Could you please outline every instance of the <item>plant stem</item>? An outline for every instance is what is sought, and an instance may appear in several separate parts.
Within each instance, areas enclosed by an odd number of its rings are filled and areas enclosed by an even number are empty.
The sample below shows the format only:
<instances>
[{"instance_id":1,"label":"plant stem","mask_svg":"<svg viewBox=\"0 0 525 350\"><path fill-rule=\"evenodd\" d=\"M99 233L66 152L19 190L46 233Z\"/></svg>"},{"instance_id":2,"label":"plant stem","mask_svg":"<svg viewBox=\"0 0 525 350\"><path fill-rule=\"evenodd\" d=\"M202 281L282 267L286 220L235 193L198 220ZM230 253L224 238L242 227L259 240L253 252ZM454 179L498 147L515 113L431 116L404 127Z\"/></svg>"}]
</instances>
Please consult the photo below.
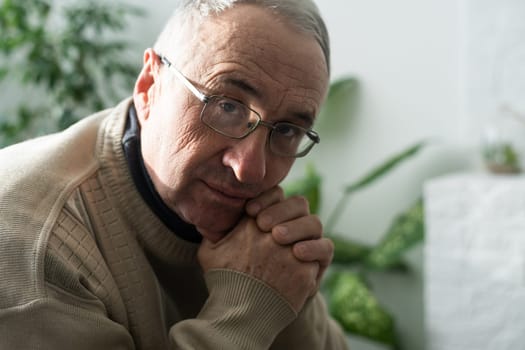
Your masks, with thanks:
<instances>
[{"instance_id":1,"label":"plant stem","mask_svg":"<svg viewBox=\"0 0 525 350\"><path fill-rule=\"evenodd\" d=\"M347 197L348 193L344 192L338 201L334 209L329 216L325 227L325 231L329 233L333 232L333 229L335 225L342 213L347 203Z\"/></svg>"}]
</instances>

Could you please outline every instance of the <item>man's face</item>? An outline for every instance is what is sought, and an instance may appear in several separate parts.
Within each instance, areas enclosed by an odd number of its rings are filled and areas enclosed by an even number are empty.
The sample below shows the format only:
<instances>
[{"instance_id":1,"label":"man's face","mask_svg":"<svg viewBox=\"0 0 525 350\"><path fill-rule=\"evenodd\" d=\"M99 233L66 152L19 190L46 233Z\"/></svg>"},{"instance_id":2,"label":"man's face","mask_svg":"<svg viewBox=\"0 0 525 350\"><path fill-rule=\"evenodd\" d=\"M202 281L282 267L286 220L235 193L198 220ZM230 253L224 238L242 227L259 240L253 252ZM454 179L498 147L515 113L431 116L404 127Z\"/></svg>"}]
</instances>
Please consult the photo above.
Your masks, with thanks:
<instances>
[{"instance_id":1,"label":"man's face","mask_svg":"<svg viewBox=\"0 0 525 350\"><path fill-rule=\"evenodd\" d=\"M141 91L147 107L138 109L141 131L142 152L146 166L156 188L164 202L184 220L195 225L205 238L217 241L233 228L243 214L245 202L280 183L290 170L294 160L272 154L267 145L269 129L261 126L244 139L234 140L216 133L199 121L203 104L177 80L167 68L163 68L155 55L151 51L145 55L145 65L136 87L135 98L137 104L137 90ZM183 39L186 43L175 52L163 52L183 74L207 95L225 95L241 101L255 110L268 122L287 121L309 128L318 112L328 85L328 73L321 48L314 38L302 33L271 12L251 5L240 5L206 21Z\"/></svg>"}]
</instances>

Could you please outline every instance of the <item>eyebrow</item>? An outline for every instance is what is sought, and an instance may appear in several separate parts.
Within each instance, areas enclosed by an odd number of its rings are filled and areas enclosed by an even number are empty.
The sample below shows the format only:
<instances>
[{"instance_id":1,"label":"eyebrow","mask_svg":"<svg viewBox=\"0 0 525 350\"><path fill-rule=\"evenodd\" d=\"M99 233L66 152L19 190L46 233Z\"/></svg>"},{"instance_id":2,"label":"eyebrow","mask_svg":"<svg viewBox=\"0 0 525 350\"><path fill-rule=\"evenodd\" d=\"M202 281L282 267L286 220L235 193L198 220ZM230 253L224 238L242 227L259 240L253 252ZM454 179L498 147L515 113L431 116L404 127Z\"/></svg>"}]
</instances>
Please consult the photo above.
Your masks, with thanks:
<instances>
[{"instance_id":1,"label":"eyebrow","mask_svg":"<svg viewBox=\"0 0 525 350\"><path fill-rule=\"evenodd\" d=\"M251 95L255 97L260 98L262 97L262 93L256 88L248 82L245 80L237 78L230 77L223 79L223 83L232 85L237 87Z\"/></svg>"},{"instance_id":2,"label":"eyebrow","mask_svg":"<svg viewBox=\"0 0 525 350\"><path fill-rule=\"evenodd\" d=\"M309 128L313 126L315 118L310 114L305 112L296 112L292 114L297 118L307 123L308 127Z\"/></svg>"}]
</instances>

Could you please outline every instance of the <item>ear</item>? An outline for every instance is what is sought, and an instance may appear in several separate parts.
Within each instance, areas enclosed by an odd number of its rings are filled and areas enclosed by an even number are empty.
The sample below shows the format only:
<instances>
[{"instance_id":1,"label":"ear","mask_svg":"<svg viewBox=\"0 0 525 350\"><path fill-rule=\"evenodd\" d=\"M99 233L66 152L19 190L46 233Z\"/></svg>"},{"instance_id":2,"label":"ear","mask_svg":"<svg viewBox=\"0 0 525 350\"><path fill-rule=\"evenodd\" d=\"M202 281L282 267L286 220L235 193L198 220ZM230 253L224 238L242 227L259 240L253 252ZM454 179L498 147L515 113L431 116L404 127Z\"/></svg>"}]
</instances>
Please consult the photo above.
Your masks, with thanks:
<instances>
[{"instance_id":1,"label":"ear","mask_svg":"<svg viewBox=\"0 0 525 350\"><path fill-rule=\"evenodd\" d=\"M160 64L160 60L153 49L149 48L144 53L143 66L135 84L133 98L135 107L140 125L149 117L151 103L154 97L155 83L158 83L159 75L158 75Z\"/></svg>"}]
</instances>

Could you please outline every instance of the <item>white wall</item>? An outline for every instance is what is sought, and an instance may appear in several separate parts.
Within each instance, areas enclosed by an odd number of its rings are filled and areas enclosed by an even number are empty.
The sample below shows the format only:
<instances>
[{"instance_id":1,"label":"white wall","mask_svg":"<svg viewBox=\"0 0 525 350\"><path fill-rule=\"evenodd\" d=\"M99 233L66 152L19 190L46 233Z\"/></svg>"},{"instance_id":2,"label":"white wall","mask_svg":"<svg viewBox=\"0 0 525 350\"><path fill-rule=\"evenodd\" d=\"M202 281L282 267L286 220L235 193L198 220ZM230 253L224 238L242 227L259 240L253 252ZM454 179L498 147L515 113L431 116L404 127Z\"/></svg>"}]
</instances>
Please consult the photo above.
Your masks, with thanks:
<instances>
[{"instance_id":1,"label":"white wall","mask_svg":"<svg viewBox=\"0 0 525 350\"><path fill-rule=\"evenodd\" d=\"M393 2L384 0L350 1L325 0L318 2L327 22L331 36L333 52L333 78L349 75L357 76L361 84L360 110L346 125L346 129L334 137L325 134L322 144L313 156L322 166L322 171L330 181L326 183L329 193L335 193L341 188L341 184L357 177L390 155L419 140L430 139L433 145L413 163L422 163L410 172L399 171L404 175L395 181L391 178L385 181L395 182L396 186L383 189L367 208L354 219L352 225L364 220L357 230L362 232L372 224L378 229L382 224L380 219L370 223L369 209L386 206L384 198L397 205L410 202L414 195L414 183L420 181L425 169L439 172L442 154L449 145L462 144L459 81L459 52L458 7L456 0L401 0ZM439 157L439 164L421 159ZM449 164L441 164L447 168L456 166L453 158Z\"/></svg>"}]
</instances>

